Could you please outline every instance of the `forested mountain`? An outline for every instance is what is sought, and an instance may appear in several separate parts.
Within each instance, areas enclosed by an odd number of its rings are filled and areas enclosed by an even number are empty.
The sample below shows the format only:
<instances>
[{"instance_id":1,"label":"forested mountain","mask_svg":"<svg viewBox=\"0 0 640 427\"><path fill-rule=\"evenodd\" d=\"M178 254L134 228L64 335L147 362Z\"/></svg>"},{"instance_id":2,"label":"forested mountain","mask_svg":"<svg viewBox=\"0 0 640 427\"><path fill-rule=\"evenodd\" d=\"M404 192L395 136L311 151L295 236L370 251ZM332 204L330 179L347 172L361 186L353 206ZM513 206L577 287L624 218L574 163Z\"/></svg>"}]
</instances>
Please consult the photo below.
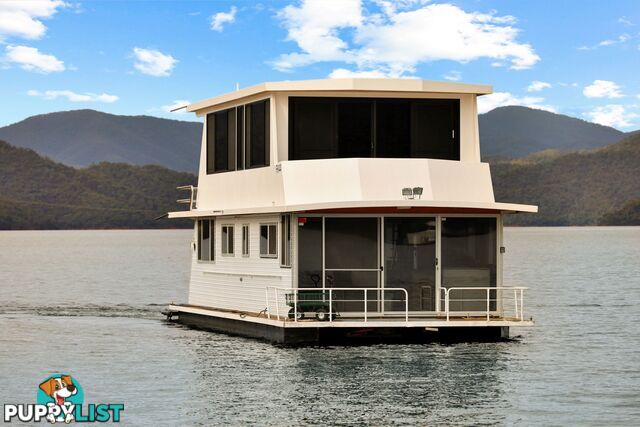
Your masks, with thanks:
<instances>
[{"instance_id":1,"label":"forested mountain","mask_svg":"<svg viewBox=\"0 0 640 427\"><path fill-rule=\"evenodd\" d=\"M162 220L153 219L169 211L178 210L176 199L186 197L174 189L177 185L196 184L196 177L190 173L178 172L158 166L137 166L104 162L80 170L58 163L39 155L32 150L14 147L0 140L0 229L129 228L159 228L192 226L190 221Z\"/></svg>"},{"instance_id":2,"label":"forested mountain","mask_svg":"<svg viewBox=\"0 0 640 427\"><path fill-rule=\"evenodd\" d=\"M515 160L494 163L491 167L496 200L539 205L539 214L517 214L509 217L509 224L532 225L594 225L599 223L616 224L619 216L607 215L619 211L619 215L627 215L627 211L623 207L628 201L640 199L640 134L635 133L612 145L595 150L566 153L551 152L546 155L538 155Z\"/></svg>"},{"instance_id":3,"label":"forested mountain","mask_svg":"<svg viewBox=\"0 0 640 427\"><path fill-rule=\"evenodd\" d=\"M202 126L200 123L164 119L146 116L124 116L109 114L93 110L75 110L58 112L30 117L20 122L0 128L0 140L4 140L15 146L32 149L56 161L73 166L86 166L104 161L142 165L152 164L164 166L174 170L196 172L199 158Z\"/></svg>"},{"instance_id":4,"label":"forested mountain","mask_svg":"<svg viewBox=\"0 0 640 427\"><path fill-rule=\"evenodd\" d=\"M482 158L517 158L548 149L571 150L599 148L616 142L622 139L626 134L613 128L600 125L564 115L552 113L546 111L518 106L498 107L487 113L479 115L479 125Z\"/></svg>"}]
</instances>

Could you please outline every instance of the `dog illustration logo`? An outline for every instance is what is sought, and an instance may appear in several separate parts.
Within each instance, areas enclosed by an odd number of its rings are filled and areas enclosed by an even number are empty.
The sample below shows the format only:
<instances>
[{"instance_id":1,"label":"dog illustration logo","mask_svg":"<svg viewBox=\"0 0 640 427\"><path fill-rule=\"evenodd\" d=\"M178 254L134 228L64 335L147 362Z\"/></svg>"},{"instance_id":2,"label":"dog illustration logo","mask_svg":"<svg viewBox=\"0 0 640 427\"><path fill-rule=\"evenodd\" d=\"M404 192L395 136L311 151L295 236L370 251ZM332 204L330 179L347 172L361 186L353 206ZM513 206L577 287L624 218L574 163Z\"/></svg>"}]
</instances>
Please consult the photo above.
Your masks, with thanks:
<instances>
[{"instance_id":1,"label":"dog illustration logo","mask_svg":"<svg viewBox=\"0 0 640 427\"><path fill-rule=\"evenodd\" d=\"M45 404L51 409L46 418L50 423L62 422L67 423L75 421L74 412L75 405L82 405L83 395L82 390L79 384L69 375L55 375L48 378L39 384L38 399L38 404Z\"/></svg>"}]
</instances>

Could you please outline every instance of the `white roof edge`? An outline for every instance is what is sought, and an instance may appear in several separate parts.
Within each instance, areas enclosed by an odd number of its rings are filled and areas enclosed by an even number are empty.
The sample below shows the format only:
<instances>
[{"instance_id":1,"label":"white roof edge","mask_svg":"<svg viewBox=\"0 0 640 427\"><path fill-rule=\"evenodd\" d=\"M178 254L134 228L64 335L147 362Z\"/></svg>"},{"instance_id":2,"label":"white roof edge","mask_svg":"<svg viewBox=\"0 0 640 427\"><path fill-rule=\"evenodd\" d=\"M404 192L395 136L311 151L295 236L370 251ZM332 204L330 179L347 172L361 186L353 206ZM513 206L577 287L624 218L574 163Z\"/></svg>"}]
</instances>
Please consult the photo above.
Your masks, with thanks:
<instances>
[{"instance_id":1,"label":"white roof edge","mask_svg":"<svg viewBox=\"0 0 640 427\"><path fill-rule=\"evenodd\" d=\"M507 203L491 202L442 202L414 200L394 200L390 201L369 201L322 203L298 205L272 206L257 208L249 208L199 211L199 210L168 212L168 218L193 218L213 216L242 215L267 214L274 213L319 210L350 208L381 208L398 207L402 208L419 207L464 209L475 209L498 210L505 213L535 213L539 210L537 206L529 205Z\"/></svg>"},{"instance_id":2,"label":"white roof edge","mask_svg":"<svg viewBox=\"0 0 640 427\"><path fill-rule=\"evenodd\" d=\"M394 92L443 93L470 94L483 95L493 93L492 85L484 85L413 79L383 79L361 78L347 78L345 79L328 79L268 82L262 83L218 96L195 102L187 106L187 111L194 112L217 105L262 93L271 92L304 91L361 91Z\"/></svg>"}]
</instances>

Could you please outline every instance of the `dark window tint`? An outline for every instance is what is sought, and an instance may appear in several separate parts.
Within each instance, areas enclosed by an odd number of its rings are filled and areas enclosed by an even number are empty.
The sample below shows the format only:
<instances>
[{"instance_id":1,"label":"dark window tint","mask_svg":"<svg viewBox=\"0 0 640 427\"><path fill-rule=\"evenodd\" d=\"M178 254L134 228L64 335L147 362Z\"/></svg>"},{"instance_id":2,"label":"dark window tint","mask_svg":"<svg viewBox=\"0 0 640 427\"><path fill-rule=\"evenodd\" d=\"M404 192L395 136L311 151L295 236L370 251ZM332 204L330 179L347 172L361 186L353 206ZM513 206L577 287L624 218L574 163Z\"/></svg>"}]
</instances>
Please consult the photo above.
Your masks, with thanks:
<instances>
[{"instance_id":1,"label":"dark window tint","mask_svg":"<svg viewBox=\"0 0 640 427\"><path fill-rule=\"evenodd\" d=\"M214 152L215 162L214 172L220 172L224 171L235 170L235 158L236 130L235 108L227 110L214 113L214 124L215 146Z\"/></svg>"},{"instance_id":2,"label":"dark window tint","mask_svg":"<svg viewBox=\"0 0 640 427\"><path fill-rule=\"evenodd\" d=\"M247 122L246 133L248 161L247 167L269 166L269 161L268 157L269 151L269 100L250 104L246 106Z\"/></svg>"},{"instance_id":3,"label":"dark window tint","mask_svg":"<svg viewBox=\"0 0 640 427\"><path fill-rule=\"evenodd\" d=\"M377 218L325 218L325 243L326 247L325 258L325 268L330 269L378 269L378 222Z\"/></svg>"},{"instance_id":4,"label":"dark window tint","mask_svg":"<svg viewBox=\"0 0 640 427\"><path fill-rule=\"evenodd\" d=\"M237 170L241 170L245 168L245 160L244 156L245 148L245 141L244 136L245 132L244 117L244 113L245 109L243 105L236 108L236 134L237 142L236 146L237 154L237 164L236 166Z\"/></svg>"},{"instance_id":5,"label":"dark window tint","mask_svg":"<svg viewBox=\"0 0 640 427\"><path fill-rule=\"evenodd\" d=\"M206 170L207 174L212 174L215 170L214 158L215 150L215 114L208 114L206 117L206 128L207 132L206 137Z\"/></svg>"},{"instance_id":6,"label":"dark window tint","mask_svg":"<svg viewBox=\"0 0 640 427\"><path fill-rule=\"evenodd\" d=\"M308 217L306 218L299 218L298 227L298 287L322 287L322 218L318 217Z\"/></svg>"},{"instance_id":7,"label":"dark window tint","mask_svg":"<svg viewBox=\"0 0 640 427\"><path fill-rule=\"evenodd\" d=\"M457 136L457 128L458 116L457 101L445 100L426 100L412 103L411 120L411 157L459 160L459 144Z\"/></svg>"},{"instance_id":8,"label":"dark window tint","mask_svg":"<svg viewBox=\"0 0 640 427\"><path fill-rule=\"evenodd\" d=\"M337 127L338 147L338 157L372 157L372 144L373 102L369 101L345 101L343 102L338 102L338 123Z\"/></svg>"},{"instance_id":9,"label":"dark window tint","mask_svg":"<svg viewBox=\"0 0 640 427\"><path fill-rule=\"evenodd\" d=\"M433 100L338 98L313 98L291 97L290 101L289 134L289 160L355 157L421 158L431 158L459 160L459 100Z\"/></svg>"},{"instance_id":10,"label":"dark window tint","mask_svg":"<svg viewBox=\"0 0 640 427\"><path fill-rule=\"evenodd\" d=\"M330 158L335 157L334 118L334 102L320 98L318 99L305 99L293 100L290 104L290 136L292 143L289 148L293 159L297 160Z\"/></svg>"},{"instance_id":11,"label":"dark window tint","mask_svg":"<svg viewBox=\"0 0 640 427\"><path fill-rule=\"evenodd\" d=\"M399 158L405 158L412 157L410 151L410 103L406 101L380 101L376 103L376 157Z\"/></svg>"}]
</instances>

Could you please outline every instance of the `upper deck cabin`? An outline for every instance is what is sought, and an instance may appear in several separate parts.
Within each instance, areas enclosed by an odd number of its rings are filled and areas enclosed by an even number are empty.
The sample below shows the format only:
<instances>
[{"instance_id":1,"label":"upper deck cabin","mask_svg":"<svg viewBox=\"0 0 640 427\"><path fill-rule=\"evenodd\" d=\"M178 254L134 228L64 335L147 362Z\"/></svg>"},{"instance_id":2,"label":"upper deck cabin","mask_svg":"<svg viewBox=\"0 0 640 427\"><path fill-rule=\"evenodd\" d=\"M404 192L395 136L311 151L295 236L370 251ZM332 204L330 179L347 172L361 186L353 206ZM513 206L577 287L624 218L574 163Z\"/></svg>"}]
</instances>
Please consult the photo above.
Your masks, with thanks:
<instances>
[{"instance_id":1,"label":"upper deck cabin","mask_svg":"<svg viewBox=\"0 0 640 427\"><path fill-rule=\"evenodd\" d=\"M404 79L330 79L265 83L188 105L187 110L205 119L199 169L197 203L190 212L172 212L170 217L190 217L255 213L307 211L316 209L413 208L449 208L483 210L489 212L535 211L534 207L494 202L489 165L481 162L477 115L477 97L492 92L491 86ZM406 197L402 189L421 188L421 197Z\"/></svg>"}]
</instances>

